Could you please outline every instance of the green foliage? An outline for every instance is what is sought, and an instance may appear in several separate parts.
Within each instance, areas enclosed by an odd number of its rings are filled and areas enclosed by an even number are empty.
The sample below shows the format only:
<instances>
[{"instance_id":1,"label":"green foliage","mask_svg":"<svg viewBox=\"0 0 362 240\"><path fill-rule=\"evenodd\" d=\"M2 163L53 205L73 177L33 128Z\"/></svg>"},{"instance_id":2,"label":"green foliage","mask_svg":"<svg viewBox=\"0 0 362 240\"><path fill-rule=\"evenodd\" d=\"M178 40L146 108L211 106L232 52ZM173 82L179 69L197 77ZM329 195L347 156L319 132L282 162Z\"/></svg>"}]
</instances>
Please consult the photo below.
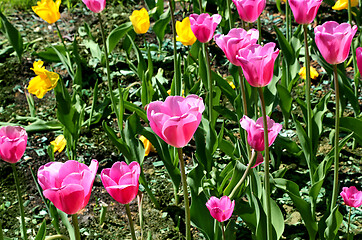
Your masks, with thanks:
<instances>
[{"instance_id":1,"label":"green foliage","mask_svg":"<svg viewBox=\"0 0 362 240\"><path fill-rule=\"evenodd\" d=\"M8 20L3 14L0 10L1 26L1 30L3 31L9 42L10 43L17 54L20 63L21 61L22 63L22 56L24 49L23 45L23 41L22 37L20 33Z\"/></svg>"}]
</instances>

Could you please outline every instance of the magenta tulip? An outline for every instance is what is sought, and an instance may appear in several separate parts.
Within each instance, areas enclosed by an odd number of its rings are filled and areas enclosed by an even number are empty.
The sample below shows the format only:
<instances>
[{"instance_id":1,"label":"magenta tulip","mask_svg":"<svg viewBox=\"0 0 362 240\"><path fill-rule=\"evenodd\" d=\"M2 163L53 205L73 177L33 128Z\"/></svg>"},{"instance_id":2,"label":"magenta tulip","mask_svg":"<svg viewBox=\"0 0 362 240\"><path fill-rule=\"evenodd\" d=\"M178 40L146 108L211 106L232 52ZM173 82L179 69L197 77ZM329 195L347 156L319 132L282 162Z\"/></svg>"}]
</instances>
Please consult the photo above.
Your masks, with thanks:
<instances>
[{"instance_id":1,"label":"magenta tulip","mask_svg":"<svg viewBox=\"0 0 362 240\"><path fill-rule=\"evenodd\" d=\"M82 0L84 4L86 4L87 7L92 11L96 13L98 13L104 10L104 9L106 5L106 0Z\"/></svg>"},{"instance_id":2,"label":"magenta tulip","mask_svg":"<svg viewBox=\"0 0 362 240\"><path fill-rule=\"evenodd\" d=\"M264 9L266 5L266 0L232 0L236 7L239 15L242 20L250 23L255 22L260 15Z\"/></svg>"},{"instance_id":3,"label":"magenta tulip","mask_svg":"<svg viewBox=\"0 0 362 240\"><path fill-rule=\"evenodd\" d=\"M289 4L294 16L295 20L298 24L308 24L312 22L315 18L318 10L322 2L322 0L289 0Z\"/></svg>"},{"instance_id":4,"label":"magenta tulip","mask_svg":"<svg viewBox=\"0 0 362 240\"><path fill-rule=\"evenodd\" d=\"M26 132L25 129L19 126L6 126L1 128L0 129L0 159L1 159L9 163L15 163L19 161L23 155L25 151L27 143L27 139L28 137Z\"/></svg>"},{"instance_id":5,"label":"magenta tulip","mask_svg":"<svg viewBox=\"0 0 362 240\"><path fill-rule=\"evenodd\" d=\"M243 116L243 117L240 121L241 127L247 131L247 140L252 149L255 149L255 151L264 151L265 146L264 145L264 136L263 119L262 117L258 118L256 122L248 117L247 116ZM276 138L278 134L282 128L282 124L276 123L271 119L267 116L268 137L269 147L270 147Z\"/></svg>"},{"instance_id":6,"label":"magenta tulip","mask_svg":"<svg viewBox=\"0 0 362 240\"><path fill-rule=\"evenodd\" d=\"M38 181L43 190L44 196L52 202L56 208L68 214L74 214L78 212L87 205L91 195L91 191L98 167L98 160L92 160L89 167L82 163L72 160L70 160L64 163L60 162L51 162L44 165L39 168L37 176L38 176Z\"/></svg>"},{"instance_id":7,"label":"magenta tulip","mask_svg":"<svg viewBox=\"0 0 362 240\"><path fill-rule=\"evenodd\" d=\"M362 47L358 47L356 50L357 65L361 76L362 76Z\"/></svg>"},{"instance_id":8,"label":"magenta tulip","mask_svg":"<svg viewBox=\"0 0 362 240\"><path fill-rule=\"evenodd\" d=\"M191 26L192 31L196 37L200 42L205 43L209 42L212 38L216 29L222 18L219 14L215 14L210 17L210 15L206 13L203 13L199 15L197 14L191 14L189 18Z\"/></svg>"},{"instance_id":9,"label":"magenta tulip","mask_svg":"<svg viewBox=\"0 0 362 240\"><path fill-rule=\"evenodd\" d=\"M249 29L251 30L247 31L241 28L232 28L227 35L217 34L213 37L217 45L222 49L229 61L233 64L237 66L241 66L240 65L236 58L237 55L239 50L251 44L255 44L259 38L259 34L258 30L254 29Z\"/></svg>"},{"instance_id":10,"label":"magenta tulip","mask_svg":"<svg viewBox=\"0 0 362 240\"><path fill-rule=\"evenodd\" d=\"M354 186L348 187L350 188L344 187L343 186L342 191L340 194L342 197L344 201L344 202L347 206L354 207L356 208L361 206L362 204L362 191L358 191L356 187Z\"/></svg>"},{"instance_id":11,"label":"magenta tulip","mask_svg":"<svg viewBox=\"0 0 362 240\"><path fill-rule=\"evenodd\" d=\"M213 196L212 195L208 201L207 201L206 205L210 212L211 216L215 219L220 222L224 222L230 218L233 212L235 204L235 200L231 201L229 197L228 196L224 196L219 199Z\"/></svg>"},{"instance_id":12,"label":"magenta tulip","mask_svg":"<svg viewBox=\"0 0 362 240\"><path fill-rule=\"evenodd\" d=\"M150 123L150 126L157 135L167 143L177 148L182 148L190 141L201 121L202 115L205 108L202 98L195 95L189 95L185 98L178 96L170 96L166 98L165 102L159 101L152 102L148 105L147 112L147 116Z\"/></svg>"},{"instance_id":13,"label":"magenta tulip","mask_svg":"<svg viewBox=\"0 0 362 240\"><path fill-rule=\"evenodd\" d=\"M251 86L258 87L263 87L269 84L273 77L274 63L279 53L279 49L274 51L275 43L267 43L266 45L262 46L255 44L250 45L245 48L240 49L236 57L243 70L246 79Z\"/></svg>"},{"instance_id":14,"label":"magenta tulip","mask_svg":"<svg viewBox=\"0 0 362 240\"><path fill-rule=\"evenodd\" d=\"M132 162L128 165L124 162L115 162L111 168L107 168L102 170L101 175L101 179L104 186L109 194L118 202L122 204L127 204L131 202L137 195L139 188L140 165L136 162Z\"/></svg>"},{"instance_id":15,"label":"magenta tulip","mask_svg":"<svg viewBox=\"0 0 362 240\"><path fill-rule=\"evenodd\" d=\"M314 29L315 35L315 41L318 48L324 58L328 63L333 64L338 64L344 62L348 56L352 40L357 30L357 26L356 25L351 28L351 25L348 23L344 23L340 24L334 21L328 21L323 24L318 26Z\"/></svg>"}]
</instances>

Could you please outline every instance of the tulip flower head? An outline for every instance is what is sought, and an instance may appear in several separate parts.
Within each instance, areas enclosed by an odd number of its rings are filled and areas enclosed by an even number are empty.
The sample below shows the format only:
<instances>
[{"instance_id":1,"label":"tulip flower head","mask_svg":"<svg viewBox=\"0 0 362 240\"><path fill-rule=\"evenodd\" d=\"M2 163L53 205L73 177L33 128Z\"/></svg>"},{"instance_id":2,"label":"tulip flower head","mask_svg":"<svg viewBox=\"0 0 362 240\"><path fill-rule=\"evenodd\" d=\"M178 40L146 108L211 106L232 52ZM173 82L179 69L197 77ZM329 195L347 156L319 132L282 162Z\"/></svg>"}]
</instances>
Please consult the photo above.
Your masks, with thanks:
<instances>
[{"instance_id":1,"label":"tulip flower head","mask_svg":"<svg viewBox=\"0 0 362 240\"><path fill-rule=\"evenodd\" d=\"M67 142L64 136L65 135L60 135L58 136L57 136L55 140L50 142L50 144L54 146L53 151L54 152L58 151L59 153L63 151L66 146Z\"/></svg>"},{"instance_id":2,"label":"tulip flower head","mask_svg":"<svg viewBox=\"0 0 362 240\"><path fill-rule=\"evenodd\" d=\"M85 5L86 3L86 5L89 9L95 13L99 13L99 12L103 11L106 5L106 0L82 0Z\"/></svg>"},{"instance_id":3,"label":"tulip flower head","mask_svg":"<svg viewBox=\"0 0 362 240\"><path fill-rule=\"evenodd\" d=\"M111 168L107 168L102 170L101 175L101 179L104 186L109 194L118 202L122 204L127 204L131 202L136 196L138 192L139 188L139 176L141 171L140 166L137 162L132 162L128 165L124 162L115 162Z\"/></svg>"},{"instance_id":4,"label":"tulip flower head","mask_svg":"<svg viewBox=\"0 0 362 240\"><path fill-rule=\"evenodd\" d=\"M315 41L318 48L325 60L330 64L338 64L343 62L347 59L349 52L352 40L357 30L357 26L356 25L351 28L351 25L348 23L344 23L340 24L334 21L328 21L323 24L318 26L314 29L315 35Z\"/></svg>"},{"instance_id":5,"label":"tulip flower head","mask_svg":"<svg viewBox=\"0 0 362 240\"><path fill-rule=\"evenodd\" d=\"M54 23L58 20L60 19L60 14L59 9L61 2L61 0L56 0L55 2L52 0L42 0L37 2L37 6L33 6L32 9L38 16L50 24Z\"/></svg>"},{"instance_id":6,"label":"tulip flower head","mask_svg":"<svg viewBox=\"0 0 362 240\"><path fill-rule=\"evenodd\" d=\"M200 42L205 43L209 42L211 40L218 25L221 22L222 18L219 14L215 14L210 17L210 15L206 13L203 13L199 15L197 14L191 14L189 18L191 26L192 31L196 37Z\"/></svg>"},{"instance_id":7,"label":"tulip flower head","mask_svg":"<svg viewBox=\"0 0 362 240\"><path fill-rule=\"evenodd\" d=\"M239 50L238 54L236 58L243 70L246 79L251 86L256 87L263 87L269 84L273 76L274 64L279 52L279 48L274 51L275 43L268 43L263 46L257 44L253 44Z\"/></svg>"},{"instance_id":8,"label":"tulip flower head","mask_svg":"<svg viewBox=\"0 0 362 240\"><path fill-rule=\"evenodd\" d=\"M78 212L87 205L91 195L91 191L98 167L98 160L92 160L89 167L82 163L72 160L70 160L64 163L60 162L50 162L40 167L37 175L39 184L42 187L44 196L52 202L56 208L68 214L74 214Z\"/></svg>"},{"instance_id":9,"label":"tulip flower head","mask_svg":"<svg viewBox=\"0 0 362 240\"><path fill-rule=\"evenodd\" d=\"M310 68L310 75L311 79L315 79L319 76L318 72L315 68L311 67ZM306 67L303 66L300 70L298 74L299 74L302 79L306 79Z\"/></svg>"},{"instance_id":10,"label":"tulip flower head","mask_svg":"<svg viewBox=\"0 0 362 240\"><path fill-rule=\"evenodd\" d=\"M152 102L148 105L147 112L147 116L150 123L150 126L157 135L167 143L177 148L182 148L190 141L201 121L202 115L205 108L202 98L195 95L189 95L185 98L178 96L170 96L166 98L165 102L159 101Z\"/></svg>"},{"instance_id":11,"label":"tulip flower head","mask_svg":"<svg viewBox=\"0 0 362 240\"><path fill-rule=\"evenodd\" d=\"M358 47L356 50L357 66L359 70L361 77L362 75L362 47Z\"/></svg>"},{"instance_id":12,"label":"tulip flower head","mask_svg":"<svg viewBox=\"0 0 362 240\"><path fill-rule=\"evenodd\" d=\"M150 26L149 14L145 8L140 9L142 10L134 10L131 16L129 17L132 23L134 30L137 34L143 34L147 32Z\"/></svg>"},{"instance_id":13,"label":"tulip flower head","mask_svg":"<svg viewBox=\"0 0 362 240\"><path fill-rule=\"evenodd\" d=\"M344 201L344 202L347 206L354 207L356 208L361 206L362 204L362 191L358 191L356 187L354 186L348 187L350 188L344 187L343 186L342 191L340 194L342 197Z\"/></svg>"},{"instance_id":14,"label":"tulip flower head","mask_svg":"<svg viewBox=\"0 0 362 240\"><path fill-rule=\"evenodd\" d=\"M181 42L184 46L188 46L193 44L197 41L196 37L192 31L189 17L187 17L183 19L182 22L178 21L176 23L176 32L178 36L177 35L176 40Z\"/></svg>"},{"instance_id":15,"label":"tulip flower head","mask_svg":"<svg viewBox=\"0 0 362 240\"><path fill-rule=\"evenodd\" d=\"M0 128L0 159L1 159L9 163L15 163L19 161L23 155L25 151L27 143L27 139L28 137L26 132L25 129L19 126L5 126Z\"/></svg>"},{"instance_id":16,"label":"tulip flower head","mask_svg":"<svg viewBox=\"0 0 362 240\"><path fill-rule=\"evenodd\" d=\"M145 150L145 156L148 156L150 152L156 152L156 150L155 150L153 145L152 144L148 139L143 136L140 136L139 138L142 142L144 146Z\"/></svg>"},{"instance_id":17,"label":"tulip flower head","mask_svg":"<svg viewBox=\"0 0 362 240\"><path fill-rule=\"evenodd\" d=\"M260 15L264 9L266 5L266 0L232 0L236 7L239 15L242 20L246 22L252 23L255 22Z\"/></svg>"},{"instance_id":18,"label":"tulip flower head","mask_svg":"<svg viewBox=\"0 0 362 240\"><path fill-rule=\"evenodd\" d=\"M312 22L315 18L318 10L322 2L322 0L289 0L289 5L292 11L296 21L299 24L308 24Z\"/></svg>"},{"instance_id":19,"label":"tulip flower head","mask_svg":"<svg viewBox=\"0 0 362 240\"><path fill-rule=\"evenodd\" d=\"M348 0L338 0L332 8L334 10L339 10L348 9ZM358 6L359 1L357 0L351 0L351 7L355 7Z\"/></svg>"},{"instance_id":20,"label":"tulip flower head","mask_svg":"<svg viewBox=\"0 0 362 240\"><path fill-rule=\"evenodd\" d=\"M264 134L263 119L262 117L258 118L256 122L248 117L247 116L243 116L243 117L240 121L241 127L247 131L247 139L248 143L251 147L253 149L256 151L264 151L265 148L264 143ZM282 125L278 123L275 123L274 120L270 119L269 116L265 116L267 117L268 139L269 143L269 147L272 145L281 129L282 129Z\"/></svg>"},{"instance_id":21,"label":"tulip flower head","mask_svg":"<svg viewBox=\"0 0 362 240\"><path fill-rule=\"evenodd\" d=\"M215 219L220 222L224 222L230 218L233 212L235 204L235 200L231 201L229 197L228 196L224 196L219 199L213 196L212 195L208 201L207 201L206 205L210 212L211 216Z\"/></svg>"},{"instance_id":22,"label":"tulip flower head","mask_svg":"<svg viewBox=\"0 0 362 240\"><path fill-rule=\"evenodd\" d=\"M223 51L229 61L233 64L237 66L241 66L237 59L236 58L237 55L239 50L251 44L255 44L259 38L259 34L258 30L254 29L249 29L251 30L247 31L241 28L232 28L227 35L217 34L213 37L216 43Z\"/></svg>"}]
</instances>

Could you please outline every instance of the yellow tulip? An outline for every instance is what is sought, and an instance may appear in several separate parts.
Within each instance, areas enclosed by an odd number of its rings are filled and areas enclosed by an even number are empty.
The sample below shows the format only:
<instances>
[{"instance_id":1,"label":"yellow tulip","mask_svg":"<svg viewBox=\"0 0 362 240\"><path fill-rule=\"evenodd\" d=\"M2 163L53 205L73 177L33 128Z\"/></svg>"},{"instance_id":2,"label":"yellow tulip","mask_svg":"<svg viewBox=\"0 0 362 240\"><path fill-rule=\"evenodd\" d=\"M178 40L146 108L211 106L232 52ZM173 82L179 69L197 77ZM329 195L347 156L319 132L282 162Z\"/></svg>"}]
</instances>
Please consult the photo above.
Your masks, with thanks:
<instances>
[{"instance_id":1,"label":"yellow tulip","mask_svg":"<svg viewBox=\"0 0 362 240\"><path fill-rule=\"evenodd\" d=\"M176 40L181 42L183 45L188 46L193 44L196 40L197 39L191 29L191 25L190 22L189 17L186 17L182 22L178 21L176 23L176 32L178 36L177 35Z\"/></svg>"},{"instance_id":2,"label":"yellow tulip","mask_svg":"<svg viewBox=\"0 0 362 240\"><path fill-rule=\"evenodd\" d=\"M46 92L47 92L55 88L59 79L59 75L57 73L51 72L47 70L43 67L43 63L42 61L38 61L33 63L33 68L30 68L38 75L32 79L31 80L27 88L29 92L35 95L39 98L43 98Z\"/></svg>"},{"instance_id":3,"label":"yellow tulip","mask_svg":"<svg viewBox=\"0 0 362 240\"><path fill-rule=\"evenodd\" d=\"M132 15L129 17L131 21L134 28L134 31L138 34L143 34L147 32L150 26L149 14L145 8L140 9L142 10L137 10L133 11Z\"/></svg>"},{"instance_id":4,"label":"yellow tulip","mask_svg":"<svg viewBox=\"0 0 362 240\"><path fill-rule=\"evenodd\" d=\"M60 17L59 7L61 3L61 0L56 0L56 2L55 2L52 0L42 0L37 2L37 6L33 6L32 8L35 13L41 18L50 24L51 24L57 21Z\"/></svg>"},{"instance_id":5,"label":"yellow tulip","mask_svg":"<svg viewBox=\"0 0 362 240\"><path fill-rule=\"evenodd\" d=\"M139 136L141 137L139 138L142 142L144 146L145 150L145 156L149 156L147 155L151 152L156 152L156 151L151 143L148 139L143 136Z\"/></svg>"},{"instance_id":6,"label":"yellow tulip","mask_svg":"<svg viewBox=\"0 0 362 240\"><path fill-rule=\"evenodd\" d=\"M63 151L65 147L67 142L64 136L65 135L60 135L58 136L57 136L55 140L50 142L50 144L54 146L53 151L54 152L58 151L59 153Z\"/></svg>"},{"instance_id":7,"label":"yellow tulip","mask_svg":"<svg viewBox=\"0 0 362 240\"><path fill-rule=\"evenodd\" d=\"M337 10L349 9L348 8L348 0L338 0L332 8L332 9ZM354 7L358 6L359 1L357 0L351 0L351 6Z\"/></svg>"},{"instance_id":8,"label":"yellow tulip","mask_svg":"<svg viewBox=\"0 0 362 240\"><path fill-rule=\"evenodd\" d=\"M319 76L318 72L315 68L311 67L310 68L310 73L311 79L315 79ZM299 72L298 74L302 77L300 78L306 79L306 67L302 67Z\"/></svg>"}]
</instances>

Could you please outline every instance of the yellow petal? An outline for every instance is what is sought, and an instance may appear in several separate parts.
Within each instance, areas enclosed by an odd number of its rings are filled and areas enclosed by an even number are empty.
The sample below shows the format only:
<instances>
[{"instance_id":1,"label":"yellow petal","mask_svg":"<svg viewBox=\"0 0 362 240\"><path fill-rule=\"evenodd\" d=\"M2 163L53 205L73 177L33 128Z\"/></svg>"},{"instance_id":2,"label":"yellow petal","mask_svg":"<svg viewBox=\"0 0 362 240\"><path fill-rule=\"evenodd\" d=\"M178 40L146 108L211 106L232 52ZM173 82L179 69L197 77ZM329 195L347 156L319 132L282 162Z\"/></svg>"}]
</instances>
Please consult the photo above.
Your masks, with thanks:
<instances>
[{"instance_id":1,"label":"yellow petal","mask_svg":"<svg viewBox=\"0 0 362 240\"><path fill-rule=\"evenodd\" d=\"M348 8L348 0L338 0L332 8L332 9L337 10L349 9ZM354 7L358 6L358 0L351 0L351 6Z\"/></svg>"},{"instance_id":2,"label":"yellow petal","mask_svg":"<svg viewBox=\"0 0 362 240\"><path fill-rule=\"evenodd\" d=\"M138 34L143 34L147 32L150 26L149 15L146 9L144 8L140 9L142 10L134 10L131 16L130 15L130 19L134 28L134 31Z\"/></svg>"},{"instance_id":3,"label":"yellow petal","mask_svg":"<svg viewBox=\"0 0 362 240\"><path fill-rule=\"evenodd\" d=\"M54 152L58 151L59 153L63 151L65 147L67 142L64 136L65 135L60 135L58 136L57 136L55 140L50 142L50 144L54 146L53 150Z\"/></svg>"},{"instance_id":4,"label":"yellow petal","mask_svg":"<svg viewBox=\"0 0 362 240\"><path fill-rule=\"evenodd\" d=\"M191 26L190 21L188 17L186 17L182 22L178 21L176 23L176 32L178 36L177 35L176 40L181 42L183 45L188 46L193 44L196 40L196 38L194 34L191 29Z\"/></svg>"},{"instance_id":5,"label":"yellow petal","mask_svg":"<svg viewBox=\"0 0 362 240\"><path fill-rule=\"evenodd\" d=\"M30 94L31 93L35 95L39 98L43 98L46 92L47 92L55 88L59 79L59 75L57 73L51 72L47 70L43 66L43 61L33 62L33 67L35 67L31 69L39 76L34 77L29 83L28 88L27 88Z\"/></svg>"},{"instance_id":6,"label":"yellow petal","mask_svg":"<svg viewBox=\"0 0 362 240\"><path fill-rule=\"evenodd\" d=\"M140 136L139 138L142 142L144 146L145 150L145 156L149 156L147 155L151 152L156 152L153 146L149 140L143 136Z\"/></svg>"},{"instance_id":7,"label":"yellow petal","mask_svg":"<svg viewBox=\"0 0 362 240\"><path fill-rule=\"evenodd\" d=\"M318 72L315 68L311 67L310 68L310 73L311 79L315 79L319 76ZM306 67L303 66L300 70L298 74L299 74L302 79L306 79Z\"/></svg>"},{"instance_id":8,"label":"yellow petal","mask_svg":"<svg viewBox=\"0 0 362 240\"><path fill-rule=\"evenodd\" d=\"M33 6L32 8L35 13L41 18L50 24L51 24L57 21L60 17L59 7L61 2L61 0L56 0L56 2L55 2L52 0L42 0L37 2L37 6Z\"/></svg>"}]
</instances>

